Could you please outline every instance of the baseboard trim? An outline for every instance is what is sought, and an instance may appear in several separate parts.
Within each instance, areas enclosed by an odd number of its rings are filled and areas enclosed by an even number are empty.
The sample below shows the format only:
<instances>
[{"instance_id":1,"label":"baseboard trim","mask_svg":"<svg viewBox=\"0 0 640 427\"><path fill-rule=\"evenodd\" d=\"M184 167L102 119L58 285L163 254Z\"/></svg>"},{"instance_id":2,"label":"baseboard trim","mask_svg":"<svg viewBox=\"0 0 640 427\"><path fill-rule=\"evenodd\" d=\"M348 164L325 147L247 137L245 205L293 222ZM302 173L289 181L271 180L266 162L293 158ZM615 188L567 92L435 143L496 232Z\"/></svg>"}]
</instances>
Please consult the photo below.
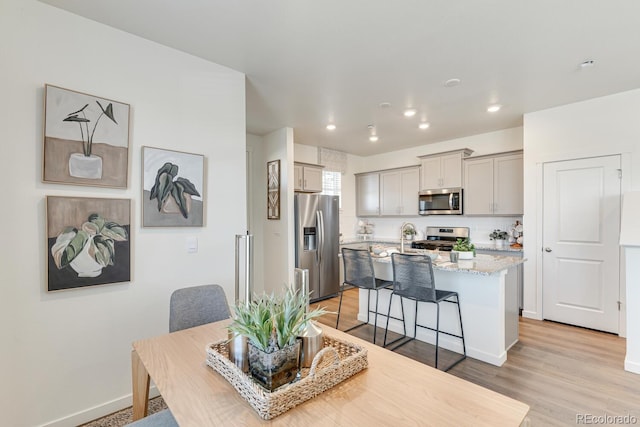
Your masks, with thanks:
<instances>
[{"instance_id":1,"label":"baseboard trim","mask_svg":"<svg viewBox=\"0 0 640 427\"><path fill-rule=\"evenodd\" d=\"M638 362L632 361L626 358L625 357L624 369L629 372L631 372L636 374L640 374L640 362Z\"/></svg>"},{"instance_id":2,"label":"baseboard trim","mask_svg":"<svg viewBox=\"0 0 640 427\"><path fill-rule=\"evenodd\" d=\"M77 426L111 414L127 408L132 405L132 394L128 394L121 397L104 403L69 415L40 425L37 427L68 427ZM151 385L149 393L150 399L160 395L156 387Z\"/></svg>"}]
</instances>

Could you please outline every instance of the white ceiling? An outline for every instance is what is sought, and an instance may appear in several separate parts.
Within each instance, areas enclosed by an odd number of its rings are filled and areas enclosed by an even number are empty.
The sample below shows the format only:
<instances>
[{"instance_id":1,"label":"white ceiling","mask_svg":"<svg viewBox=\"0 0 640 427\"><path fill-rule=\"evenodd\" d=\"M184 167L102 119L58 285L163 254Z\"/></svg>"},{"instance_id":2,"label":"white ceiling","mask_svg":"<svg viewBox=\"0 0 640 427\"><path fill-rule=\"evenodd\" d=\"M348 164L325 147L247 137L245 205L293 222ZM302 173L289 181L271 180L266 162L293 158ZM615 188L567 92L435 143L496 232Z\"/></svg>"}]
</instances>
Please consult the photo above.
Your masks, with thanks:
<instances>
[{"instance_id":1,"label":"white ceiling","mask_svg":"<svg viewBox=\"0 0 640 427\"><path fill-rule=\"evenodd\" d=\"M457 0L315 0L41 0L55 6L245 73L247 80L247 132L261 135L283 127L293 127L296 143L328 147L360 155L369 155L522 125L522 114L640 87L640 0ZM368 124L374 124L380 139L375 144L368 141ZM487 105L495 102L504 105L500 113L486 113ZM409 120L401 112L408 106L418 109L417 116ZM444 87L445 80L458 77L463 83L451 88ZM591 69L581 69L578 65L589 58L597 61ZM421 118L432 124L427 131L417 129ZM338 127L331 133L324 128L329 121ZM379 108L382 102L391 102L391 108Z\"/></svg>"}]
</instances>

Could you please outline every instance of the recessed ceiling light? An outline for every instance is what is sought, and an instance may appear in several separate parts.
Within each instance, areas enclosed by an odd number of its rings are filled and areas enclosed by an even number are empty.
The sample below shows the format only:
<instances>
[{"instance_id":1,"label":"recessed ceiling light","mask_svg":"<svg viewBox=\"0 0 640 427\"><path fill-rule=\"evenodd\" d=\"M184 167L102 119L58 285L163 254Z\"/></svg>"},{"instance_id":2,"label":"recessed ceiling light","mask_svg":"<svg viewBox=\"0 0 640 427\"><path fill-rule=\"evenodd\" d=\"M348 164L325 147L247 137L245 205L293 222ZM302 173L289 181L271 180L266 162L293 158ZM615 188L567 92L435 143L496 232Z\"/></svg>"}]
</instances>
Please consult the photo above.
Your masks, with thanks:
<instances>
[{"instance_id":1,"label":"recessed ceiling light","mask_svg":"<svg viewBox=\"0 0 640 427\"><path fill-rule=\"evenodd\" d=\"M421 123L420 123L418 127L423 130L428 129L430 125L428 122L423 122Z\"/></svg>"},{"instance_id":2,"label":"recessed ceiling light","mask_svg":"<svg viewBox=\"0 0 640 427\"><path fill-rule=\"evenodd\" d=\"M326 127L326 129L332 131L336 129L336 125L334 124L328 124Z\"/></svg>"},{"instance_id":3,"label":"recessed ceiling light","mask_svg":"<svg viewBox=\"0 0 640 427\"><path fill-rule=\"evenodd\" d=\"M389 102L381 102L379 105L380 108L389 108L391 107L391 103Z\"/></svg>"},{"instance_id":4,"label":"recessed ceiling light","mask_svg":"<svg viewBox=\"0 0 640 427\"><path fill-rule=\"evenodd\" d=\"M404 112L404 116L407 117L412 117L416 115L417 111L418 110L414 109L410 108L412 109L406 109Z\"/></svg>"},{"instance_id":5,"label":"recessed ceiling light","mask_svg":"<svg viewBox=\"0 0 640 427\"><path fill-rule=\"evenodd\" d=\"M497 104L492 104L494 105L490 105L487 109L487 112L494 113L499 111L502 107L501 105Z\"/></svg>"},{"instance_id":6,"label":"recessed ceiling light","mask_svg":"<svg viewBox=\"0 0 640 427\"><path fill-rule=\"evenodd\" d=\"M453 87L459 85L461 82L461 80L457 78L453 78L446 81L445 80L444 86L447 87Z\"/></svg>"},{"instance_id":7,"label":"recessed ceiling light","mask_svg":"<svg viewBox=\"0 0 640 427\"><path fill-rule=\"evenodd\" d=\"M369 141L372 142L377 142L379 138L378 137L377 135L372 135L369 137Z\"/></svg>"}]
</instances>

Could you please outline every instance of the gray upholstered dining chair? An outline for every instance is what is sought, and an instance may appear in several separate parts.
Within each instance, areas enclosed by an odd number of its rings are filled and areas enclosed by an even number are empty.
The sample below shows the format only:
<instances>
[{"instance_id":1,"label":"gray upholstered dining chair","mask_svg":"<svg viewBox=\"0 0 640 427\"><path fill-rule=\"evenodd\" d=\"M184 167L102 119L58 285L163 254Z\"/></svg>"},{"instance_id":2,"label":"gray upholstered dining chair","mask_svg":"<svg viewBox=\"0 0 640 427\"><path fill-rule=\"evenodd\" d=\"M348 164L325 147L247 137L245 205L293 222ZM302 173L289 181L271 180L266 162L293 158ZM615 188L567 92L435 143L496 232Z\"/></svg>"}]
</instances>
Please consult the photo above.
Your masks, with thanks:
<instances>
[{"instance_id":1,"label":"gray upholstered dining chair","mask_svg":"<svg viewBox=\"0 0 640 427\"><path fill-rule=\"evenodd\" d=\"M378 307L378 293L380 289L391 287L392 282L382 280L375 277L371 255L368 250L346 248L342 248L342 257L344 265L344 282L340 287L340 299L337 316L336 325L336 329L338 329L343 294L345 286L348 285L367 290L367 320L345 330L347 332L356 328L369 324L370 318L370 314L374 313L374 323L373 342L375 345L377 332L377 319L379 314ZM370 308L370 294L373 289L376 293L375 311Z\"/></svg>"},{"instance_id":2,"label":"gray upholstered dining chair","mask_svg":"<svg viewBox=\"0 0 640 427\"><path fill-rule=\"evenodd\" d=\"M440 333L461 339L464 354L444 370L447 371L466 358L466 350L458 292L435 289L435 282L431 257L424 255L412 255L397 253L392 253L393 276L393 290L390 296L383 346L386 347L405 338L409 338L401 342L390 350L394 350L415 339L418 327L435 331L435 342L436 351L435 360L435 368L438 368L439 340ZM440 330L440 302L456 303L460 325L460 335ZM387 344L387 336L392 299L394 295L400 296L401 307L404 335ZM436 324L435 328L419 324L417 320L418 306L420 302L434 303L437 308ZM407 337L404 317L404 308L402 302L404 298L415 301L415 320L413 337Z\"/></svg>"},{"instance_id":3,"label":"gray upholstered dining chair","mask_svg":"<svg viewBox=\"0 0 640 427\"><path fill-rule=\"evenodd\" d=\"M230 318L230 313L225 294L223 288L219 285L204 285L184 288L175 290L172 294L170 300L170 311L169 330L172 332L226 319Z\"/></svg>"},{"instance_id":4,"label":"gray upholstered dining chair","mask_svg":"<svg viewBox=\"0 0 640 427\"><path fill-rule=\"evenodd\" d=\"M170 297L170 308L169 331L173 332L198 326L230 318L230 312L225 293L221 286L214 284L189 287L175 290ZM129 424L130 427L178 427L177 423L169 409L165 409Z\"/></svg>"}]
</instances>

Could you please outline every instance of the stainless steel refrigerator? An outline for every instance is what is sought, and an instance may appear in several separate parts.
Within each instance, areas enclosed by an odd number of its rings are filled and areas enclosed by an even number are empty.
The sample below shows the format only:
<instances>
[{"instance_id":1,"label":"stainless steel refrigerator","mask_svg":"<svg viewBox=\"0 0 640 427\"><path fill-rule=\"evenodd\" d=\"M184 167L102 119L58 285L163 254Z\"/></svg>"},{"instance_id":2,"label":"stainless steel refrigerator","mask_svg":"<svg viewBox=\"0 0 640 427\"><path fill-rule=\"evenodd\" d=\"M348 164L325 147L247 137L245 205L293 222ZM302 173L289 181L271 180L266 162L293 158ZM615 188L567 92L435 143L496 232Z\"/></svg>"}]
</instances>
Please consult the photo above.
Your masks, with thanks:
<instances>
[{"instance_id":1,"label":"stainless steel refrigerator","mask_svg":"<svg viewBox=\"0 0 640 427\"><path fill-rule=\"evenodd\" d=\"M339 197L315 194L296 194L294 204L296 245L295 250L296 268L309 269L309 288L311 292L311 302L337 295L339 291L339 261L338 257L339 243Z\"/></svg>"}]
</instances>

